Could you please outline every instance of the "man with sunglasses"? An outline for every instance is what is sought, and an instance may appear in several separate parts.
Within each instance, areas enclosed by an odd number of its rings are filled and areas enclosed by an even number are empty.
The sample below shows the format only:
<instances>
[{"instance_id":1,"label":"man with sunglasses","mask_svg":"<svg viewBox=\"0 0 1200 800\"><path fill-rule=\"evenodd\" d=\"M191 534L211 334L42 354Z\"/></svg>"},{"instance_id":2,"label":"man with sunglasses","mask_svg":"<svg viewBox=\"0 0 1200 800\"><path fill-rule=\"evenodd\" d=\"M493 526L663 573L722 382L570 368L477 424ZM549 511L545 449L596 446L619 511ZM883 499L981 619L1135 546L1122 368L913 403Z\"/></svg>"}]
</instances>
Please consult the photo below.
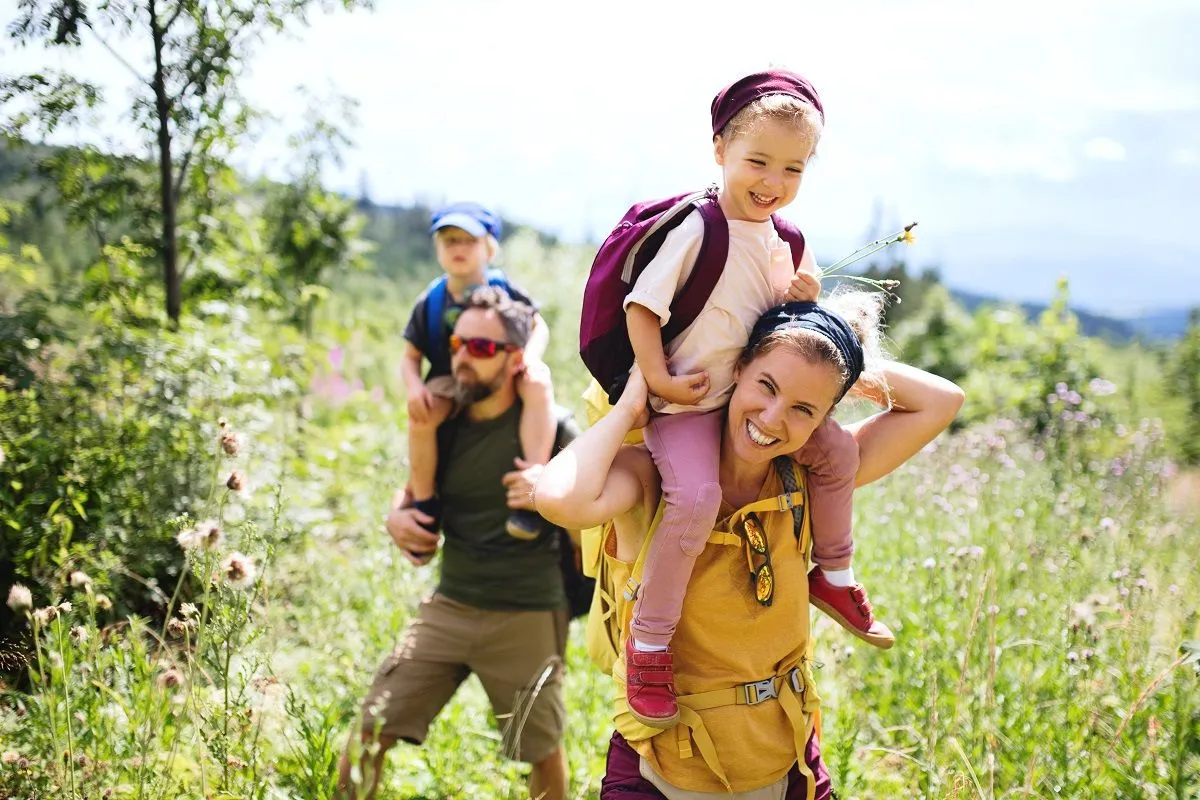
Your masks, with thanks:
<instances>
[{"instance_id":1,"label":"man with sunglasses","mask_svg":"<svg viewBox=\"0 0 1200 800\"><path fill-rule=\"evenodd\" d=\"M441 546L441 570L436 590L423 601L395 651L381 664L363 706L361 737L364 744L378 741L378 751L361 757L365 797L373 797L386 751L398 741L421 744L432 721L471 672L479 677L500 723L505 756L531 764L530 797L566 798L567 766L562 741L565 714L562 693L562 667L568 624L558 529L549 527L534 540L519 540L505 531L511 505L533 509L532 489L544 466L523 461L519 433L521 405L515 384L534 323L534 310L495 287L483 286L469 294L450 338L451 368L463 412L440 427L438 490L443 502L442 535L428 530L429 516L412 507L411 497L399 491L387 520L387 530L409 561L418 566L427 563ZM568 415L560 415L556 450L563 447L579 433ZM359 797L350 780L349 747L341 762L339 787L345 796Z\"/></svg>"}]
</instances>

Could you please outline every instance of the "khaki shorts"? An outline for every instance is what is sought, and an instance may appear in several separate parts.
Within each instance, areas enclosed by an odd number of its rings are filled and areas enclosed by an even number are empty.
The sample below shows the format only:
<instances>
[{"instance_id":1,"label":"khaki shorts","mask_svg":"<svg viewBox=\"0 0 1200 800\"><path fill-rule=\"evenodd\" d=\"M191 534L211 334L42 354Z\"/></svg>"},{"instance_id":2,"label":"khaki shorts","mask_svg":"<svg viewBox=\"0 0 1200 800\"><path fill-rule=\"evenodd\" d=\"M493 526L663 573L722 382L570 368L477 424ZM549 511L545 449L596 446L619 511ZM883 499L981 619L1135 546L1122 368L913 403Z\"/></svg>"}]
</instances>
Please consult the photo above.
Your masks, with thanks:
<instances>
[{"instance_id":1,"label":"khaki shorts","mask_svg":"<svg viewBox=\"0 0 1200 800\"><path fill-rule=\"evenodd\" d=\"M562 668L569 622L565 611L492 611L475 608L435 593L423 601L397 647L380 666L363 705L363 733L373 735L379 722L379 736L421 744L431 723L469 674L475 673L483 685L501 730L505 757L534 764L548 757L562 742L565 717L562 682Z\"/></svg>"}]
</instances>

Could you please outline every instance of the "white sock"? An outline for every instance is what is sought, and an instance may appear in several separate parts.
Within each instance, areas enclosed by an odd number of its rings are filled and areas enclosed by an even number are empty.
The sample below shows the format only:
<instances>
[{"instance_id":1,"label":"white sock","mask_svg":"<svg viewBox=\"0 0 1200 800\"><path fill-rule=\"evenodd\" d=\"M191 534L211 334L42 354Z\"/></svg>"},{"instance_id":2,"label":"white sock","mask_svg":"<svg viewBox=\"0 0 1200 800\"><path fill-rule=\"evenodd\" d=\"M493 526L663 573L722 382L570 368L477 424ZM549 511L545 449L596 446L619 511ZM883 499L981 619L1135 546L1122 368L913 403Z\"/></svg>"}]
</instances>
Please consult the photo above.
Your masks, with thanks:
<instances>
[{"instance_id":1,"label":"white sock","mask_svg":"<svg viewBox=\"0 0 1200 800\"><path fill-rule=\"evenodd\" d=\"M643 643L635 637L633 641L635 651L642 652L664 652L668 649L668 645L662 645Z\"/></svg>"},{"instance_id":2,"label":"white sock","mask_svg":"<svg viewBox=\"0 0 1200 800\"><path fill-rule=\"evenodd\" d=\"M841 570L829 570L822 568L823 575L830 584L836 587L848 587L854 585L855 580L852 568L849 567Z\"/></svg>"}]
</instances>

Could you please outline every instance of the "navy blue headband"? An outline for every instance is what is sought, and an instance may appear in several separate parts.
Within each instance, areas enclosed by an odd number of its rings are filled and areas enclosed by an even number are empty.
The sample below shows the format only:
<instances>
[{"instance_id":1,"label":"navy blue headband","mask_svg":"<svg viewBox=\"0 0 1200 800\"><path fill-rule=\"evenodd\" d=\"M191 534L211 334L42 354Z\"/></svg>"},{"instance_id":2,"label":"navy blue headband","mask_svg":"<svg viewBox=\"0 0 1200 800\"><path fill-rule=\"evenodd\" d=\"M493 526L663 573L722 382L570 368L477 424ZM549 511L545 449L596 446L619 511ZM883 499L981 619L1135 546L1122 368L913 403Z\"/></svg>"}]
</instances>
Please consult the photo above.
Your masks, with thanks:
<instances>
[{"instance_id":1,"label":"navy blue headband","mask_svg":"<svg viewBox=\"0 0 1200 800\"><path fill-rule=\"evenodd\" d=\"M777 331L795 328L813 331L830 340L841 355L849 373L845 383L834 402L839 402L858 379L864 368L864 354L859 338L846 320L839 315L813 302L794 301L775 306L763 314L756 323L749 338L748 346L751 350L766 336Z\"/></svg>"}]
</instances>

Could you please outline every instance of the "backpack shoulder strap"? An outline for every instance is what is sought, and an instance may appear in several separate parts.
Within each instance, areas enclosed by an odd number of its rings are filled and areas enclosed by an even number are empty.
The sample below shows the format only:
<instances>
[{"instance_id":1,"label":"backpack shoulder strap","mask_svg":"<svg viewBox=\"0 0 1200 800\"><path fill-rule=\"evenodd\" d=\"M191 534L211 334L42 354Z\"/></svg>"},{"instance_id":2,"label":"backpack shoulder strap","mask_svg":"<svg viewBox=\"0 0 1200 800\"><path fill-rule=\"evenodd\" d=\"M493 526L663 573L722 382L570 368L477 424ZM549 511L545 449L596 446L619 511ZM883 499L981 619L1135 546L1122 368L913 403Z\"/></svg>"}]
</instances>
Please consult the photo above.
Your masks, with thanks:
<instances>
[{"instance_id":1,"label":"backpack shoulder strap","mask_svg":"<svg viewBox=\"0 0 1200 800\"><path fill-rule=\"evenodd\" d=\"M443 354L446 348L444 324L446 307L448 299L448 277L444 274L432 280L427 288L425 301L426 311L426 331L430 351L429 355L432 362L434 354ZM503 271L496 268L489 268L486 273L487 283L508 291L510 283Z\"/></svg>"},{"instance_id":2,"label":"backpack shoulder strap","mask_svg":"<svg viewBox=\"0 0 1200 800\"><path fill-rule=\"evenodd\" d=\"M488 285L500 287L507 292L511 285L506 275L501 269L495 268L489 268L486 272L486 276Z\"/></svg>"},{"instance_id":3,"label":"backpack shoulder strap","mask_svg":"<svg viewBox=\"0 0 1200 800\"><path fill-rule=\"evenodd\" d=\"M793 268L798 267L804 254L806 246L805 237L798 227L789 221L777 215L771 215L775 228L779 236L790 245L792 254Z\"/></svg>"},{"instance_id":4,"label":"backpack shoulder strap","mask_svg":"<svg viewBox=\"0 0 1200 800\"><path fill-rule=\"evenodd\" d=\"M805 516L808 510L807 493L801 486L799 474L800 467L791 456L779 456L774 460L774 464L786 494L779 497L780 501L790 509L793 517L793 530L797 541L802 541L804 530Z\"/></svg>"},{"instance_id":5,"label":"backpack shoulder strap","mask_svg":"<svg viewBox=\"0 0 1200 800\"><path fill-rule=\"evenodd\" d=\"M740 512L777 512L790 511L793 518L793 531L798 541L802 541L807 510L807 498L805 489L802 485L799 473L800 467L791 456L778 456L772 461L785 492L776 496L760 500L743 507Z\"/></svg>"},{"instance_id":6,"label":"backpack shoulder strap","mask_svg":"<svg viewBox=\"0 0 1200 800\"><path fill-rule=\"evenodd\" d=\"M430 352L426 354L430 361L434 360L435 355L440 354L445 348L443 332L444 317L447 295L447 276L443 274L432 281L427 288L425 298L426 336Z\"/></svg>"},{"instance_id":7,"label":"backpack shoulder strap","mask_svg":"<svg viewBox=\"0 0 1200 800\"><path fill-rule=\"evenodd\" d=\"M725 267L729 249L729 230L728 223L716 199L715 193L711 192L695 204L704 222L704 232L699 253L693 270L671 305L671 317L662 332L663 341L668 341L679 335L693 323L709 298Z\"/></svg>"}]
</instances>

